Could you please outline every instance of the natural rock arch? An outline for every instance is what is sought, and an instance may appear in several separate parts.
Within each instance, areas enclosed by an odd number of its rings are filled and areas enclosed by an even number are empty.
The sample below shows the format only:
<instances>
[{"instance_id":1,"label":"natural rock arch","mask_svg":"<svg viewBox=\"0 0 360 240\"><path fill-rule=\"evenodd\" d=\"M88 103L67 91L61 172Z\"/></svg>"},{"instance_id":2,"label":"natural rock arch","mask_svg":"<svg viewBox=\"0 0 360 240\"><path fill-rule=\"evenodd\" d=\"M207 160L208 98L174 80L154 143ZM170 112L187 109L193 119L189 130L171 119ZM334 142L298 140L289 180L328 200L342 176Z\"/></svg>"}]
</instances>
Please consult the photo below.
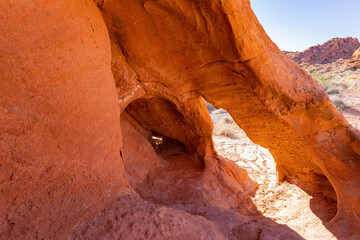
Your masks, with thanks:
<instances>
[{"instance_id":1,"label":"natural rock arch","mask_svg":"<svg viewBox=\"0 0 360 240\"><path fill-rule=\"evenodd\" d=\"M359 142L358 138L345 119L332 105L324 90L304 71L296 64L285 56L267 36L251 10L249 1L224 0L220 1L124 1L99 3L99 5L110 33L110 38L121 47L127 62L142 81L160 83L175 95L191 93L199 94L215 106L228 110L240 127L244 129L251 140L269 149L276 161L280 172L285 177L293 177L300 174L305 182L307 173L326 175L336 190L338 197L338 213L332 222L339 231L350 236L358 227L352 223L358 222L359 196L356 189L356 169L360 168L359 155ZM344 188L341 182L348 178L355 184Z\"/></svg>"},{"instance_id":2,"label":"natural rock arch","mask_svg":"<svg viewBox=\"0 0 360 240\"><path fill-rule=\"evenodd\" d=\"M98 9L93 1L37 1L33 4L20 0L13 3L0 2L0 36L0 62L0 170L1 184L0 233L3 238L66 238L79 222L91 219L124 192L132 192L124 171L121 140L120 115L128 105L140 98L160 97L167 100L181 112L189 129L183 140L188 149L203 157L205 162L204 179L211 183L207 191L210 196L214 186L224 189L216 193L219 199L231 198L226 204L233 207L236 202L251 208L246 195L253 191L254 185L246 180L246 175L236 175L240 171L216 155L211 138L211 122L202 97L215 106L228 110L238 124L254 142L270 149L283 176L289 178L301 175L304 182L310 181L309 172L326 176L333 185L338 197L338 212L330 228L337 236L356 239L359 235L360 197L358 172L360 168L360 137L333 106L322 88L296 64L284 55L268 37L252 12L248 0L208 0L168 0L154 1L130 0L96 1ZM191 217L190 225L207 224ZM165 132L171 130L170 126L161 130Z\"/></svg>"}]
</instances>

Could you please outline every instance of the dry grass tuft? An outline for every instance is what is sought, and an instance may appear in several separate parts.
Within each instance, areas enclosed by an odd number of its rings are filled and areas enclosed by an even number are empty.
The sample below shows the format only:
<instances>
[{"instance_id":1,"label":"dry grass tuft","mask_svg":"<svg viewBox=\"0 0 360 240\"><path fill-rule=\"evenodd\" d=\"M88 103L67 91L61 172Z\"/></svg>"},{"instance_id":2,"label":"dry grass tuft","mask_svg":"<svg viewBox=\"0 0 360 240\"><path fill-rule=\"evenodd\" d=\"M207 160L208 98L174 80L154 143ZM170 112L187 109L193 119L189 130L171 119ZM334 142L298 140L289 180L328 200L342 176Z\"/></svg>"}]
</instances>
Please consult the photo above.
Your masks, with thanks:
<instances>
[{"instance_id":1,"label":"dry grass tuft","mask_svg":"<svg viewBox=\"0 0 360 240\"><path fill-rule=\"evenodd\" d=\"M356 80L360 79L360 76L358 74L352 73L354 74L350 74L346 76L346 79L349 80Z\"/></svg>"},{"instance_id":2,"label":"dry grass tuft","mask_svg":"<svg viewBox=\"0 0 360 240\"><path fill-rule=\"evenodd\" d=\"M234 132L230 129L223 129L219 131L217 135L219 136L223 136L227 137L234 138L236 137L235 132Z\"/></svg>"}]
</instances>

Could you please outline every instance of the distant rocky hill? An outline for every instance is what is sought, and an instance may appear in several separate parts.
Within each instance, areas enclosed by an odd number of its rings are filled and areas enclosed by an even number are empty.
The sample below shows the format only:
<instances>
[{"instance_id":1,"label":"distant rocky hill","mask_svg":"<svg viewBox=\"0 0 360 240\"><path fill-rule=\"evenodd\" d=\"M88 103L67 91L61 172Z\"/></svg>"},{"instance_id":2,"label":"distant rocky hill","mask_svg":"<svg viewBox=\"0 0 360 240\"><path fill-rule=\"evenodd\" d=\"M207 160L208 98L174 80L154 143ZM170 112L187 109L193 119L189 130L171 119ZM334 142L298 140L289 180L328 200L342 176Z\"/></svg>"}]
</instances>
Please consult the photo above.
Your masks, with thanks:
<instances>
[{"instance_id":1,"label":"distant rocky hill","mask_svg":"<svg viewBox=\"0 0 360 240\"><path fill-rule=\"evenodd\" d=\"M349 70L355 70L360 68L360 44L357 38L346 37L348 38L334 38L328 41L321 45L313 46L302 52L294 52L284 51L285 54L305 68L310 68L313 73L313 71L320 72L331 72L340 73Z\"/></svg>"},{"instance_id":2,"label":"distant rocky hill","mask_svg":"<svg viewBox=\"0 0 360 240\"><path fill-rule=\"evenodd\" d=\"M357 38L346 37L348 38L334 38L328 41L321 45L313 46L302 52L285 52L288 56L298 63L301 64L311 65L318 64L328 64L336 61L340 59L350 59L355 51L360 48L360 44Z\"/></svg>"},{"instance_id":3,"label":"distant rocky hill","mask_svg":"<svg viewBox=\"0 0 360 240\"><path fill-rule=\"evenodd\" d=\"M359 39L348 37L346 38L334 38L321 45L313 46L302 52L289 52L285 51L283 52L296 62L305 70L326 90L334 104L338 109L342 111L346 118L355 126L360 127L360 123L358 120L360 116L360 46Z\"/></svg>"}]
</instances>

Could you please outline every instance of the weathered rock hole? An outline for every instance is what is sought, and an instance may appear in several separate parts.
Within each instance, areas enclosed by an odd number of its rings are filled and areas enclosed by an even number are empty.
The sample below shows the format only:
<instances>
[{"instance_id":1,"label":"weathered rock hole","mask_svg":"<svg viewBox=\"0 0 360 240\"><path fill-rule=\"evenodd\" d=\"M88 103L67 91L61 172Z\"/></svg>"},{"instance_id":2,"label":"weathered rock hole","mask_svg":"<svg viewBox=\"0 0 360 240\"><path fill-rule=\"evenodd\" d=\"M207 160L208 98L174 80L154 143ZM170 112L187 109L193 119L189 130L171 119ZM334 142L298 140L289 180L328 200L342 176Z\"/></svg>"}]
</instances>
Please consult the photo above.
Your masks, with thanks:
<instances>
[{"instance_id":1,"label":"weathered rock hole","mask_svg":"<svg viewBox=\"0 0 360 240\"><path fill-rule=\"evenodd\" d=\"M162 145L164 142L164 138L154 135L150 138L153 140L153 147L154 145L157 146Z\"/></svg>"},{"instance_id":2,"label":"weathered rock hole","mask_svg":"<svg viewBox=\"0 0 360 240\"><path fill-rule=\"evenodd\" d=\"M178 149L178 151L181 151L186 152L186 150L185 145L181 142L177 140L169 138L155 132L152 132L152 135L150 139L150 142L157 153L160 154L164 151L174 149ZM181 153L179 153L175 155L179 155Z\"/></svg>"},{"instance_id":3,"label":"weathered rock hole","mask_svg":"<svg viewBox=\"0 0 360 240\"><path fill-rule=\"evenodd\" d=\"M337 200L335 191L326 177L312 172L301 173L297 176L282 183L279 180L276 163L270 152L266 149L254 143L248 138L246 134L235 122L228 112L223 109L217 109L208 102L207 107L213 121L214 126L213 137L216 151L222 156L233 161L242 168L246 169L252 179L257 182L260 186L253 200L261 212L268 217L274 217L281 211L293 213L289 210L299 208L299 211L311 211L322 221L329 221L336 215L337 209ZM276 207L271 206L273 202L277 202ZM304 209L297 206L297 201Z\"/></svg>"},{"instance_id":4,"label":"weathered rock hole","mask_svg":"<svg viewBox=\"0 0 360 240\"><path fill-rule=\"evenodd\" d=\"M169 101L159 98L152 98L148 99L139 99L130 104L124 111L121 116L121 122L123 134L124 162L125 170L129 181L132 186L141 197L156 203L167 204L173 203L178 201L186 203L194 196L194 190L188 187L193 181L197 181L203 173L204 167L204 163L203 159L199 158L195 152L190 151L180 139L186 139L178 133L171 132L174 127L170 124L175 124L183 128L182 131L187 132L186 123L182 119L182 115ZM169 136L176 136L176 139Z\"/></svg>"},{"instance_id":5,"label":"weathered rock hole","mask_svg":"<svg viewBox=\"0 0 360 240\"><path fill-rule=\"evenodd\" d=\"M217 109L209 103L206 104L214 125L213 138L216 150L222 156L235 162L242 168L246 169L252 179L260 184L276 184L278 180L277 179L276 163L270 152L265 148L252 142L247 136L245 132L237 125L229 113L223 109Z\"/></svg>"}]
</instances>

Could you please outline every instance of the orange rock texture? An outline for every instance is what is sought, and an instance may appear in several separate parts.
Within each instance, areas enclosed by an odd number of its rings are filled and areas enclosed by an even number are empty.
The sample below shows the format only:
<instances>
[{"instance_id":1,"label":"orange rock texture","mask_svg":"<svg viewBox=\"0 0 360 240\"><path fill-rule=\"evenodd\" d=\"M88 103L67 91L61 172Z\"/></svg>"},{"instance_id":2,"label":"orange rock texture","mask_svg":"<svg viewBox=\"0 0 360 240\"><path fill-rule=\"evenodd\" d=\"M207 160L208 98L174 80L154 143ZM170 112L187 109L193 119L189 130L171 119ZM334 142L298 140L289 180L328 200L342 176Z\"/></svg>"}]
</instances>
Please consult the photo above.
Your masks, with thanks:
<instances>
[{"instance_id":1,"label":"orange rock texture","mask_svg":"<svg viewBox=\"0 0 360 240\"><path fill-rule=\"evenodd\" d=\"M278 49L265 33L252 11L248 0L163 0L159 1L127 0L31 1L17 0L0 2L0 239L271 239L303 239L295 233L267 219L262 218L249 197L258 185L249 178L245 170L217 155L212 142L212 124L204 99L218 108L226 109L252 141L269 149L274 157L281 180L298 178L303 189L311 188L316 176L322 176L330 182L337 194L338 212L326 226L341 239L358 239L360 235L360 156L360 137L333 106L326 93L310 76ZM159 198L164 189L169 193Z\"/></svg>"}]
</instances>

